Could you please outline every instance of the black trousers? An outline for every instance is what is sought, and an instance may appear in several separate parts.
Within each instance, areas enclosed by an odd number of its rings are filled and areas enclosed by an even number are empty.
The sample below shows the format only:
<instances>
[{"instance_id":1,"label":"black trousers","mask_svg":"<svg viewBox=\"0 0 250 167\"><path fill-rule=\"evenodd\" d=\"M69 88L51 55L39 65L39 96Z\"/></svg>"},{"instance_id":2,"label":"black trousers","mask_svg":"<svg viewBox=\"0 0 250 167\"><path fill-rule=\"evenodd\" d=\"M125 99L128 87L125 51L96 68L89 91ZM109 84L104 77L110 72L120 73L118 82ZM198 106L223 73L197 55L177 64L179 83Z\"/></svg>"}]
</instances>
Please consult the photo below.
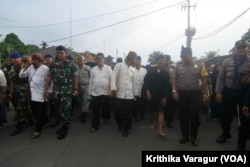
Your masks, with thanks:
<instances>
[{"instance_id":1,"label":"black trousers","mask_svg":"<svg viewBox=\"0 0 250 167\"><path fill-rule=\"evenodd\" d=\"M116 98L115 101L115 116L116 122L119 128L120 129L127 130L131 128L131 123L133 107L133 99L122 99Z\"/></svg>"},{"instance_id":2,"label":"black trousers","mask_svg":"<svg viewBox=\"0 0 250 167\"><path fill-rule=\"evenodd\" d=\"M42 131L43 127L46 122L47 115L46 114L45 110L46 102L40 102L32 101L30 102L31 106L31 109L33 113L35 120L35 131L39 131L38 132Z\"/></svg>"},{"instance_id":3,"label":"black trousers","mask_svg":"<svg viewBox=\"0 0 250 167\"><path fill-rule=\"evenodd\" d=\"M109 120L110 118L110 107L111 109L110 100L110 96L106 95L102 95L100 96L92 96L92 102L91 100L92 106L93 117L92 120L92 128L98 129L100 124L100 114L102 111L102 118L106 120Z\"/></svg>"},{"instance_id":4,"label":"black trousers","mask_svg":"<svg viewBox=\"0 0 250 167\"><path fill-rule=\"evenodd\" d=\"M167 123L173 123L175 108L175 102L173 98L172 97L167 99L167 103L165 109L165 118Z\"/></svg>"},{"instance_id":5,"label":"black trousers","mask_svg":"<svg viewBox=\"0 0 250 167\"><path fill-rule=\"evenodd\" d=\"M135 101L134 102L134 109L132 114L133 118L139 119L137 118L144 119L145 112L146 108L146 99L141 97L136 97Z\"/></svg>"},{"instance_id":6,"label":"black trousers","mask_svg":"<svg viewBox=\"0 0 250 167\"><path fill-rule=\"evenodd\" d=\"M189 137L190 135L193 137L197 137L198 131L198 127L199 115L201 103L201 91L199 90L192 90L190 91L180 90L178 91L179 97L178 106L179 108L180 124L182 135L184 137Z\"/></svg>"},{"instance_id":7,"label":"black trousers","mask_svg":"<svg viewBox=\"0 0 250 167\"><path fill-rule=\"evenodd\" d=\"M241 110L243 106L243 102L245 94L244 91L233 89L232 89L225 87L222 93L223 97L222 103L221 106L221 125L223 133L223 134L228 135L230 134L231 124L233 117L235 113L238 113L238 109L240 109Z\"/></svg>"},{"instance_id":8,"label":"black trousers","mask_svg":"<svg viewBox=\"0 0 250 167\"><path fill-rule=\"evenodd\" d=\"M248 134L249 126L249 121L243 113L242 111L243 103L246 92L246 90L237 90L228 88L224 88L223 93L223 97L221 115L221 124L222 130L224 135L230 135L231 123L234 115L237 111L240 122L240 125L238 129L238 137L239 137L238 141L238 145L241 146L245 147L246 142Z\"/></svg>"}]
</instances>

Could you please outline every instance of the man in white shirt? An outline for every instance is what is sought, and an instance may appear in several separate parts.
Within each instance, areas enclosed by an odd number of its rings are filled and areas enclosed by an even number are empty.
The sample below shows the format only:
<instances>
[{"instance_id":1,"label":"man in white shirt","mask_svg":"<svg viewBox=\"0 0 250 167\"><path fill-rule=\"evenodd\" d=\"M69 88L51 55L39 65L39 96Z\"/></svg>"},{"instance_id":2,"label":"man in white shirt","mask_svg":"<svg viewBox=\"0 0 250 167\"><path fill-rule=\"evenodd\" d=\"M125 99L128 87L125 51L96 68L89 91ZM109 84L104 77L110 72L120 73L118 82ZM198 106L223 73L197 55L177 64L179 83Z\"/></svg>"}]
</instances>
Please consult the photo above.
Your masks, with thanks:
<instances>
[{"instance_id":1,"label":"man in white shirt","mask_svg":"<svg viewBox=\"0 0 250 167\"><path fill-rule=\"evenodd\" d=\"M135 66L135 73L134 84L135 100L134 104L133 119L134 122L132 123L136 123L140 120L142 120L144 119L145 109L145 98L142 97L142 89L144 82L144 78L147 72L147 70L146 69L141 67L141 57L139 56L137 56Z\"/></svg>"},{"instance_id":2,"label":"man in white shirt","mask_svg":"<svg viewBox=\"0 0 250 167\"><path fill-rule=\"evenodd\" d=\"M119 130L121 130L124 137L128 137L128 131L131 127L131 121L133 108L134 96L134 70L132 66L135 64L136 59L137 55L135 51L130 51L125 59L125 62L120 63L116 64L116 65L113 72L112 71L111 90L111 95L115 97L116 97L115 102L115 116L116 120Z\"/></svg>"},{"instance_id":3,"label":"man in white shirt","mask_svg":"<svg viewBox=\"0 0 250 167\"><path fill-rule=\"evenodd\" d=\"M23 78L28 77L29 85L30 85L31 99L31 108L36 121L35 122L35 127L34 131L32 135L32 139L38 138L47 120L47 116L45 110L46 104L46 100L43 95L45 82L48 72L49 68L45 65L43 65L43 57L42 55L38 53L34 53L31 57L32 57L32 66L28 63L26 63L24 68L20 71L19 76L21 78Z\"/></svg>"},{"instance_id":4,"label":"man in white shirt","mask_svg":"<svg viewBox=\"0 0 250 167\"><path fill-rule=\"evenodd\" d=\"M5 107L4 102L5 104L4 98L5 100L6 87L7 85L5 76L2 70L0 70L0 131L2 130L3 126L2 119L4 118L1 118L3 114L1 113L6 111L3 110L5 110L4 107Z\"/></svg>"},{"instance_id":5,"label":"man in white shirt","mask_svg":"<svg viewBox=\"0 0 250 167\"><path fill-rule=\"evenodd\" d=\"M100 113L102 110L102 117L107 123L110 119L110 97L109 95L110 91L110 87L112 72L112 70L110 66L104 64L104 54L102 53L97 53L96 58L96 60L97 66L93 67L91 71L90 81L89 88L89 93L92 97L92 113L93 111L92 125L91 132L95 132L99 127L100 123Z\"/></svg>"}]
</instances>

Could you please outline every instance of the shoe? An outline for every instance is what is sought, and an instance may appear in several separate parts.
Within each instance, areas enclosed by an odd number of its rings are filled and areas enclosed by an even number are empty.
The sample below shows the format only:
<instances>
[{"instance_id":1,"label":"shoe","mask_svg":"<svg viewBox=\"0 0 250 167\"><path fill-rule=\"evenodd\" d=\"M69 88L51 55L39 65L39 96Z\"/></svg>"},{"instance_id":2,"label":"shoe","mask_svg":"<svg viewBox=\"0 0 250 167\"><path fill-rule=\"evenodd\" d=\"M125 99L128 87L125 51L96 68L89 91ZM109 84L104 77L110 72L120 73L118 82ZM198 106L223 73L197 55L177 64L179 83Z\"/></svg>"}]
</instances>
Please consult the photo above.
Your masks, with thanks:
<instances>
[{"instance_id":1,"label":"shoe","mask_svg":"<svg viewBox=\"0 0 250 167\"><path fill-rule=\"evenodd\" d=\"M61 123L57 120L55 120L48 126L51 128L53 128L59 125Z\"/></svg>"},{"instance_id":2,"label":"shoe","mask_svg":"<svg viewBox=\"0 0 250 167\"><path fill-rule=\"evenodd\" d=\"M63 139L67 136L67 132L65 131L60 131L59 135L58 133L58 138L59 140Z\"/></svg>"},{"instance_id":3,"label":"shoe","mask_svg":"<svg viewBox=\"0 0 250 167\"><path fill-rule=\"evenodd\" d=\"M81 121L82 123L86 123L87 121L87 113L85 112L82 113Z\"/></svg>"},{"instance_id":4,"label":"shoe","mask_svg":"<svg viewBox=\"0 0 250 167\"><path fill-rule=\"evenodd\" d=\"M172 127L171 123L167 123L167 127L169 128L173 128Z\"/></svg>"},{"instance_id":5,"label":"shoe","mask_svg":"<svg viewBox=\"0 0 250 167\"><path fill-rule=\"evenodd\" d=\"M23 129L17 128L9 135L11 136L15 136L19 134L23 131Z\"/></svg>"},{"instance_id":6,"label":"shoe","mask_svg":"<svg viewBox=\"0 0 250 167\"><path fill-rule=\"evenodd\" d=\"M122 127L120 125L118 128L119 131L122 131Z\"/></svg>"},{"instance_id":7,"label":"shoe","mask_svg":"<svg viewBox=\"0 0 250 167\"><path fill-rule=\"evenodd\" d=\"M59 140L63 139L67 136L67 132L69 128L68 125L63 125L61 129L59 130L58 134L58 138Z\"/></svg>"},{"instance_id":8,"label":"shoe","mask_svg":"<svg viewBox=\"0 0 250 167\"><path fill-rule=\"evenodd\" d=\"M93 128L91 128L90 131L92 133L96 132L97 129Z\"/></svg>"},{"instance_id":9,"label":"shoe","mask_svg":"<svg viewBox=\"0 0 250 167\"><path fill-rule=\"evenodd\" d=\"M39 138L40 137L40 133L36 131L34 132L33 133L31 137L33 139Z\"/></svg>"},{"instance_id":10,"label":"shoe","mask_svg":"<svg viewBox=\"0 0 250 167\"><path fill-rule=\"evenodd\" d=\"M106 120L105 119L104 124L108 125L112 125L112 122L110 120Z\"/></svg>"},{"instance_id":11,"label":"shoe","mask_svg":"<svg viewBox=\"0 0 250 167\"><path fill-rule=\"evenodd\" d=\"M238 146L236 150L237 151L246 151L245 147L239 146Z\"/></svg>"},{"instance_id":12,"label":"shoe","mask_svg":"<svg viewBox=\"0 0 250 167\"><path fill-rule=\"evenodd\" d=\"M217 143L225 143L227 139L229 139L233 137L230 135L225 135L223 134L219 136L216 140Z\"/></svg>"},{"instance_id":13,"label":"shoe","mask_svg":"<svg viewBox=\"0 0 250 167\"><path fill-rule=\"evenodd\" d=\"M198 141L197 138L193 137L191 137L191 143L193 146L197 146L198 145Z\"/></svg>"},{"instance_id":14,"label":"shoe","mask_svg":"<svg viewBox=\"0 0 250 167\"><path fill-rule=\"evenodd\" d=\"M189 141L189 138L188 137L184 137L180 139L179 142L181 144L183 144Z\"/></svg>"},{"instance_id":15,"label":"shoe","mask_svg":"<svg viewBox=\"0 0 250 167\"><path fill-rule=\"evenodd\" d=\"M123 130L122 133L123 138L124 137L128 137L128 130Z\"/></svg>"}]
</instances>

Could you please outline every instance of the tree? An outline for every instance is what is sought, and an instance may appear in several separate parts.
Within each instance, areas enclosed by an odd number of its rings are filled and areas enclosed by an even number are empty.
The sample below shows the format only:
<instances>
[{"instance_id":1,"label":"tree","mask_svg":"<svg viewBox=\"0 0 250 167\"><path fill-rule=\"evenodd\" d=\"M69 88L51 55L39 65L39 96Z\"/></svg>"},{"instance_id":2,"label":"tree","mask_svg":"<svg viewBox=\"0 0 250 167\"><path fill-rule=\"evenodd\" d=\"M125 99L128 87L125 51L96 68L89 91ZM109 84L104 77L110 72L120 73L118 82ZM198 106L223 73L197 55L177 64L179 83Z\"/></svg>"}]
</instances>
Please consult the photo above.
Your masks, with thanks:
<instances>
[{"instance_id":1,"label":"tree","mask_svg":"<svg viewBox=\"0 0 250 167\"><path fill-rule=\"evenodd\" d=\"M26 44L26 49L27 53L33 53L38 51L41 49L37 46L32 44L28 44L27 46Z\"/></svg>"},{"instance_id":2,"label":"tree","mask_svg":"<svg viewBox=\"0 0 250 167\"><path fill-rule=\"evenodd\" d=\"M242 37L242 39L244 39L250 42L250 27L248 31L248 32L245 33Z\"/></svg>"},{"instance_id":3,"label":"tree","mask_svg":"<svg viewBox=\"0 0 250 167\"><path fill-rule=\"evenodd\" d=\"M200 57L203 59L210 59L218 56L218 53L215 51L208 51L210 52L205 52L205 56Z\"/></svg>"},{"instance_id":4,"label":"tree","mask_svg":"<svg viewBox=\"0 0 250 167\"><path fill-rule=\"evenodd\" d=\"M48 46L48 44L44 41L43 40L41 45L40 43L41 49L46 49Z\"/></svg>"},{"instance_id":5,"label":"tree","mask_svg":"<svg viewBox=\"0 0 250 167\"><path fill-rule=\"evenodd\" d=\"M157 56L163 55L163 53L159 51L154 51L154 52L150 54L147 62L149 62L151 65L156 64L156 60Z\"/></svg>"},{"instance_id":6,"label":"tree","mask_svg":"<svg viewBox=\"0 0 250 167\"><path fill-rule=\"evenodd\" d=\"M22 53L26 53L26 48L24 43L20 40L16 34L12 33L11 33L7 35L6 36L4 41L7 45L5 46L7 46L7 50L10 52L14 51L14 50Z\"/></svg>"}]
</instances>

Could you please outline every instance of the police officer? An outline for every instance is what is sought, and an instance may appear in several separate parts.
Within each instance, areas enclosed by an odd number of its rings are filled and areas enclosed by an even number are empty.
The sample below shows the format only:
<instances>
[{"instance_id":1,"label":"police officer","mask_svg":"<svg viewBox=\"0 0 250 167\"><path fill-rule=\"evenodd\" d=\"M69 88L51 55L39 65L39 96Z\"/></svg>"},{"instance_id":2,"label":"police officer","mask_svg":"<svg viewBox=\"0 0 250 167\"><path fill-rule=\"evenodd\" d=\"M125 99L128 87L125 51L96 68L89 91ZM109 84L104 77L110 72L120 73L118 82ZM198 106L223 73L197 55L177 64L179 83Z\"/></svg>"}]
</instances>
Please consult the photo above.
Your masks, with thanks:
<instances>
[{"instance_id":1,"label":"police officer","mask_svg":"<svg viewBox=\"0 0 250 167\"><path fill-rule=\"evenodd\" d=\"M203 97L203 101L206 102L208 99L208 94L206 78L207 74L204 65L200 62L193 60L192 55L192 49L187 47L182 47L181 53L181 57L182 61L176 65L175 71L173 75L172 86L173 97L178 103L180 119L180 125L182 134L182 138L180 139L179 143L183 144L189 141L189 137L191 136L191 141L192 145L197 146L198 144L197 136L198 132L198 124L199 114L201 103L201 96ZM200 86L200 80L202 84L200 88Z\"/></svg>"},{"instance_id":2,"label":"police officer","mask_svg":"<svg viewBox=\"0 0 250 167\"><path fill-rule=\"evenodd\" d=\"M50 67L46 81L45 85L44 94L44 95L47 99L48 93L48 88L52 80L53 80L53 93L52 97L55 104L54 104L56 109L57 107L57 111L59 114L59 120L61 124L61 128L57 131L58 135L58 139L63 139L67 136L67 132L69 128L70 117L70 113L72 108L72 100L71 102L72 94L77 96L78 90L78 73L74 64L68 60L67 61L66 48L63 46L58 46L56 49L56 54L58 61L52 64Z\"/></svg>"},{"instance_id":3,"label":"police officer","mask_svg":"<svg viewBox=\"0 0 250 167\"><path fill-rule=\"evenodd\" d=\"M250 75L250 59L247 55L248 47L248 43L244 40L238 40L235 44L233 57L228 59L224 60L223 64L218 76L216 87L216 100L222 105L221 114L221 123L222 133L216 140L217 143L224 143L228 139L232 137L230 132L232 119L235 112L237 114L237 106L239 109L239 117L240 121L239 134L239 139L237 149L241 150L245 148L245 144L241 141L241 137L245 132L243 131L246 122L246 118L242 111L243 103L245 95L247 90L248 84L244 83L244 78Z\"/></svg>"}]
</instances>

